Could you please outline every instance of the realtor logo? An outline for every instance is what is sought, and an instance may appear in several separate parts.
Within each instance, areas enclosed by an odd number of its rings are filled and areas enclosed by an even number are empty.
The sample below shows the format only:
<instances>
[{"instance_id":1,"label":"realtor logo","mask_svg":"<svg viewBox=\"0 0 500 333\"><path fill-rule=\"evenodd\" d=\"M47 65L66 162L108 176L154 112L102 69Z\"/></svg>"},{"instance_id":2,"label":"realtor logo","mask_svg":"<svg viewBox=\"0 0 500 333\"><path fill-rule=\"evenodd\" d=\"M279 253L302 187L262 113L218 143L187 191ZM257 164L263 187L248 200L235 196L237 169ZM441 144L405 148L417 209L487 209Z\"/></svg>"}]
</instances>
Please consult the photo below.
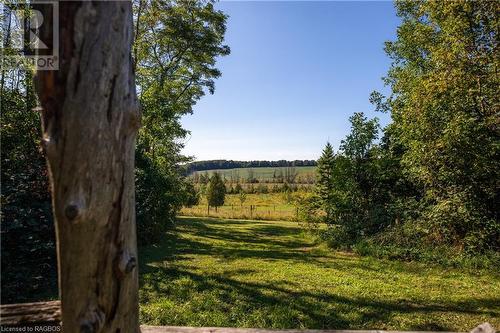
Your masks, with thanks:
<instances>
[{"instance_id":1,"label":"realtor logo","mask_svg":"<svg viewBox=\"0 0 500 333\"><path fill-rule=\"evenodd\" d=\"M2 27L1 36L2 42L1 49L2 67L7 68L20 68L27 65L36 70L58 70L59 39L58 22L59 20L58 1L38 1L27 3L6 1L0 4Z\"/></svg>"}]
</instances>

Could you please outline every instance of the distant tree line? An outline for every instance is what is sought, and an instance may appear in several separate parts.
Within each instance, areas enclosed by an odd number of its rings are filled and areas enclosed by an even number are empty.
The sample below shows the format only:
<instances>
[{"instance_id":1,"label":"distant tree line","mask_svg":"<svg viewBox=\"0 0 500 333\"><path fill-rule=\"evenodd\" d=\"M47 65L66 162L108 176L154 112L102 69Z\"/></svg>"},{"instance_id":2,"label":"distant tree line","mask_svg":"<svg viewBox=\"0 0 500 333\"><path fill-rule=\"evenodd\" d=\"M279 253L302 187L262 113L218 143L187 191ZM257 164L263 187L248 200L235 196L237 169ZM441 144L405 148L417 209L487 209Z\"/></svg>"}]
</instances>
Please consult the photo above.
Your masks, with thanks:
<instances>
[{"instance_id":1,"label":"distant tree line","mask_svg":"<svg viewBox=\"0 0 500 333\"><path fill-rule=\"evenodd\" d=\"M197 161L186 164L186 170L188 174L190 174L196 171L212 170L223 169L246 168L271 167L289 167L312 166L316 166L316 160L299 160L289 161L285 160L271 161L245 161L223 160L208 160L206 161Z\"/></svg>"}]
</instances>

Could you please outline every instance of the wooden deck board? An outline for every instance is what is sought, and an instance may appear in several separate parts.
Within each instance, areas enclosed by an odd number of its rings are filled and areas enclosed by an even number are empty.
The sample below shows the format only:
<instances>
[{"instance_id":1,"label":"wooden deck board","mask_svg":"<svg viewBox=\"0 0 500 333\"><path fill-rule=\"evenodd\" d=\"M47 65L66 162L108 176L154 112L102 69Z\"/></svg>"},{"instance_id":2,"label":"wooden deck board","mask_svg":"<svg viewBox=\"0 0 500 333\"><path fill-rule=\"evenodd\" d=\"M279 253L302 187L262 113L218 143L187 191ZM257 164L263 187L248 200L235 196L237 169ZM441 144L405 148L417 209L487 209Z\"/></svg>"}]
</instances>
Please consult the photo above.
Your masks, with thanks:
<instances>
[{"instance_id":1,"label":"wooden deck board","mask_svg":"<svg viewBox=\"0 0 500 333\"><path fill-rule=\"evenodd\" d=\"M49 302L26 303L2 305L0 307L0 325L4 326L11 325L45 324L57 325L60 321L61 316L60 307L60 301L47 301Z\"/></svg>"}]
</instances>

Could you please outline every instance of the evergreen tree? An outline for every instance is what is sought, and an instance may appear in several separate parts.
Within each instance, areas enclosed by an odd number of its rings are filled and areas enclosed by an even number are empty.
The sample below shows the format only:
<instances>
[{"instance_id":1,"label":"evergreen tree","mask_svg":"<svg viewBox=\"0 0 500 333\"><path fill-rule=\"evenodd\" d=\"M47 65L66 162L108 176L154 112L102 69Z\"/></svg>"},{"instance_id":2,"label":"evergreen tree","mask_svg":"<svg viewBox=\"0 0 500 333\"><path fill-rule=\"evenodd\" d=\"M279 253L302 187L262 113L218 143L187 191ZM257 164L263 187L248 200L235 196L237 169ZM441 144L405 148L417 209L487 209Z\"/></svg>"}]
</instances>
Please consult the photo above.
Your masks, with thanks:
<instances>
[{"instance_id":1,"label":"evergreen tree","mask_svg":"<svg viewBox=\"0 0 500 333\"><path fill-rule=\"evenodd\" d=\"M326 222L329 223L331 222L332 214L333 182L333 171L335 159L333 148L328 141L321 156L318 160L317 165L317 175L316 194L319 200L320 207L326 212Z\"/></svg>"},{"instance_id":2,"label":"evergreen tree","mask_svg":"<svg viewBox=\"0 0 500 333\"><path fill-rule=\"evenodd\" d=\"M226 190L225 185L219 173L215 172L210 179L207 188L207 197L208 205L215 207L217 212L217 207L224 205Z\"/></svg>"},{"instance_id":3,"label":"evergreen tree","mask_svg":"<svg viewBox=\"0 0 500 333\"><path fill-rule=\"evenodd\" d=\"M184 206L189 207L200 204L199 203L199 193L192 182L186 181L184 185L186 187L183 189L184 197Z\"/></svg>"}]
</instances>

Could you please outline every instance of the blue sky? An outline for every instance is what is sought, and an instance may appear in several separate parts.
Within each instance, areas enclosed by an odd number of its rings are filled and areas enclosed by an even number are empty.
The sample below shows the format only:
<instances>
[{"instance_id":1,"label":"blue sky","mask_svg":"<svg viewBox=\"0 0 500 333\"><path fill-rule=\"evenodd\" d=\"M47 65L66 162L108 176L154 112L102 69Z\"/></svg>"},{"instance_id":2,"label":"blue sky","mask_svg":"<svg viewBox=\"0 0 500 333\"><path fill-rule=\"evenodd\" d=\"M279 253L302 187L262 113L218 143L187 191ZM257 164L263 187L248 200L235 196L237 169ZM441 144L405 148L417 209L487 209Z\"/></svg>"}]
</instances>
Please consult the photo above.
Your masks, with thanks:
<instances>
[{"instance_id":1,"label":"blue sky","mask_svg":"<svg viewBox=\"0 0 500 333\"><path fill-rule=\"evenodd\" d=\"M383 51L383 41L394 39L399 20L396 16L392 2L297 2L291 1L263 2L221 2L216 5L228 15L226 42L231 48L231 54L219 60L217 66L222 72L222 76L216 82L216 94L203 97L194 108L194 114L183 117L182 122L184 127L192 132L186 141L185 154L195 156L197 160L218 159L250 160L317 159L324 145L329 140L336 149L349 130L348 117L355 112L365 112L369 117L379 116L382 126L390 120L388 115L374 112L368 98L372 90L386 91L381 80L389 67L390 61Z\"/></svg>"}]
</instances>

